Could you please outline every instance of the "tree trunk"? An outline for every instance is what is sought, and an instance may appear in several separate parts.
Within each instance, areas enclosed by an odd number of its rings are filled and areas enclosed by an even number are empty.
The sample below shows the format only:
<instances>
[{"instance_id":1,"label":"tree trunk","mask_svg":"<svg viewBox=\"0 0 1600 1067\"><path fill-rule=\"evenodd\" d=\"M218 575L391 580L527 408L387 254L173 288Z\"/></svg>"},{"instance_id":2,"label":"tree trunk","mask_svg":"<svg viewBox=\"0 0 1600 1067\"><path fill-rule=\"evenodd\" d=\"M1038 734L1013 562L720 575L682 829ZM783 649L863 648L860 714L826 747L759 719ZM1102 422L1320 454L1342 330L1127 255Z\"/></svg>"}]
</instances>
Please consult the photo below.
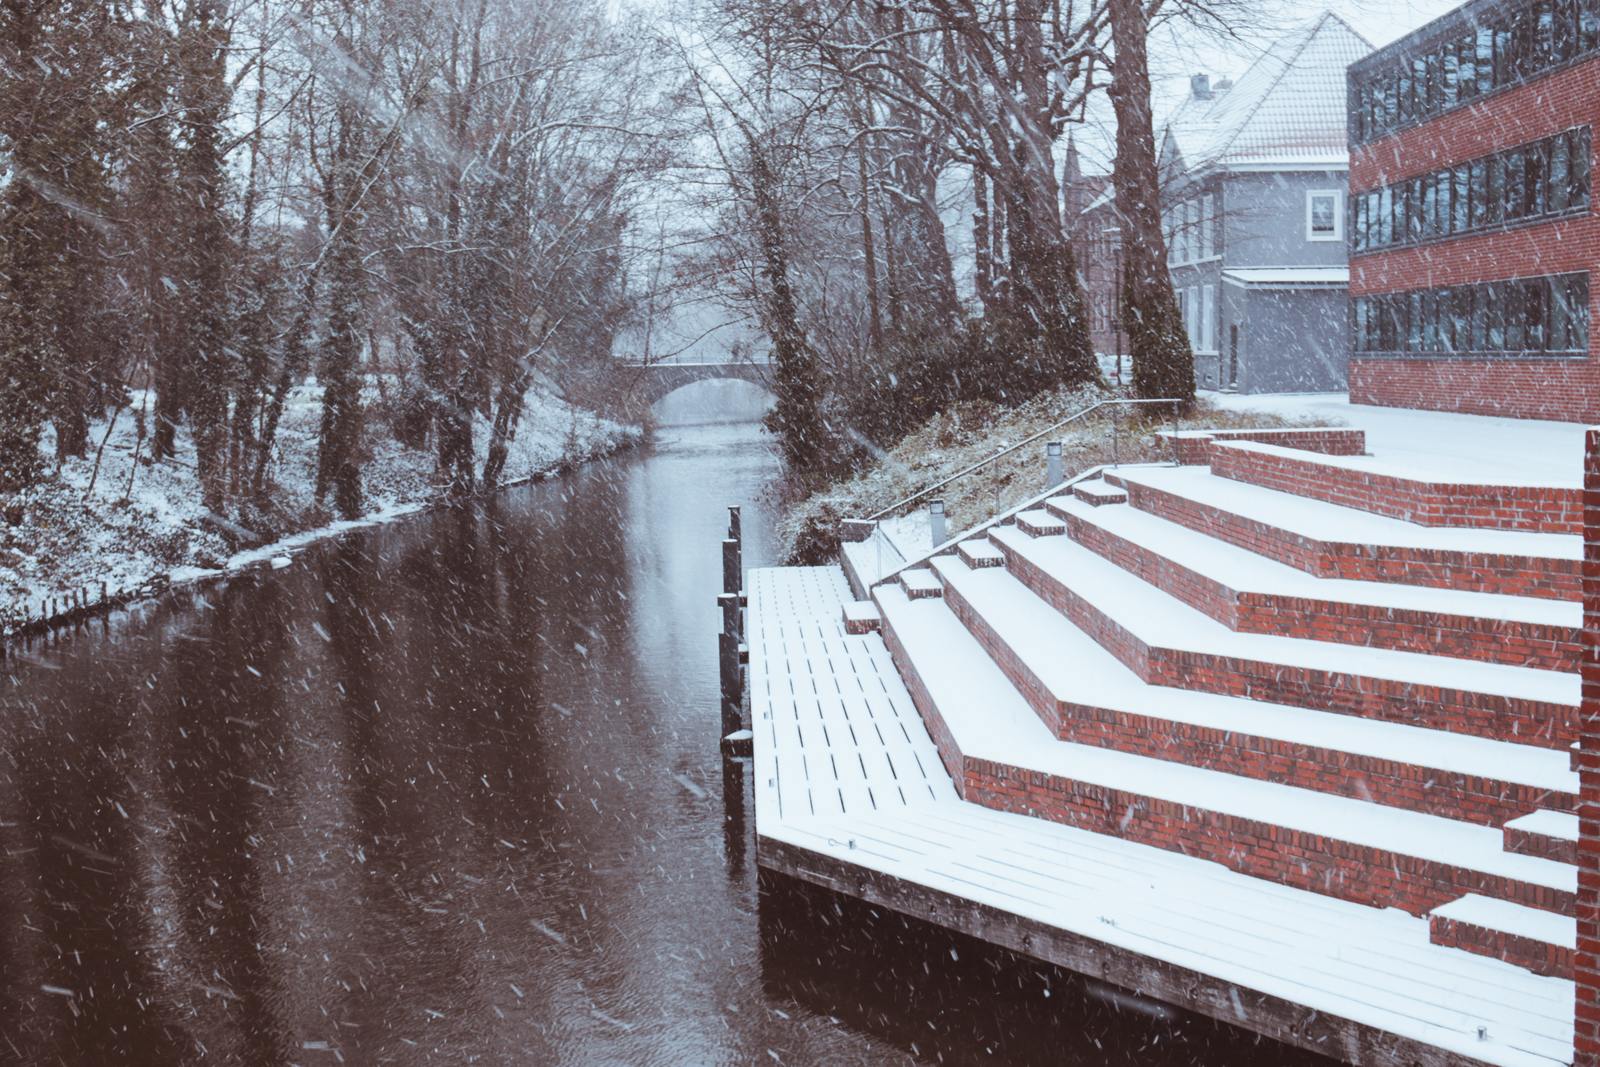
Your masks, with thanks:
<instances>
[{"instance_id":1,"label":"tree trunk","mask_svg":"<svg viewBox=\"0 0 1600 1067\"><path fill-rule=\"evenodd\" d=\"M804 342L788 271L788 260L775 177L762 145L751 143L751 184L757 234L763 261L763 272L767 284L765 326L773 344L775 405L763 421L777 435L785 459L793 468L804 471L818 468L825 462L829 449L820 409L821 389L816 366Z\"/></svg>"},{"instance_id":2,"label":"tree trunk","mask_svg":"<svg viewBox=\"0 0 1600 1067\"><path fill-rule=\"evenodd\" d=\"M1140 0L1109 0L1109 10L1115 54L1114 79L1110 92L1117 124L1114 187L1124 230L1123 320L1127 332L1136 395L1146 398L1171 397L1190 404L1195 394L1194 357L1183 327L1166 261L1147 54L1148 20Z\"/></svg>"}]
</instances>

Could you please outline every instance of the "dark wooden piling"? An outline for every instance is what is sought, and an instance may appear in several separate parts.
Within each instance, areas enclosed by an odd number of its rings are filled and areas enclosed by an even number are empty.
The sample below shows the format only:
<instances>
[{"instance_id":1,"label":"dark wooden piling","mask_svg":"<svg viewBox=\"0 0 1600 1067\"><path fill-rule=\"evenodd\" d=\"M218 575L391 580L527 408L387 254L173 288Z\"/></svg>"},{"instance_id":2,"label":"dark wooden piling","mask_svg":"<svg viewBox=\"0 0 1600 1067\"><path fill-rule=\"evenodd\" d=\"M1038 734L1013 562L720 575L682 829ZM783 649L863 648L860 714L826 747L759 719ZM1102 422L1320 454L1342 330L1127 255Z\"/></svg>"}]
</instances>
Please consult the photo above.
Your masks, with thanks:
<instances>
[{"instance_id":1,"label":"dark wooden piling","mask_svg":"<svg viewBox=\"0 0 1600 1067\"><path fill-rule=\"evenodd\" d=\"M721 613L721 624L718 637L721 727L725 751L729 748L731 737L743 730L744 648L742 541L740 506L729 506L728 536L722 542L722 592L716 597Z\"/></svg>"}]
</instances>

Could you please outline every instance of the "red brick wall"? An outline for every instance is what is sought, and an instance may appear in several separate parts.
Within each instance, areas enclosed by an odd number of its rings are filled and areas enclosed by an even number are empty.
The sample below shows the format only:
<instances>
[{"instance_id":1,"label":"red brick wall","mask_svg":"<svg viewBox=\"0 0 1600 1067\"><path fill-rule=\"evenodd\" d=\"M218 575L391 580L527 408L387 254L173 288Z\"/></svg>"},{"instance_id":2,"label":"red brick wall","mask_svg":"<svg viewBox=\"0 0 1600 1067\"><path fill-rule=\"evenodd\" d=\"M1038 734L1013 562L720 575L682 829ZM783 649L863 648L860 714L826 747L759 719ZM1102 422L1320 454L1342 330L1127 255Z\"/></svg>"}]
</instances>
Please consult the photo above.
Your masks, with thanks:
<instances>
[{"instance_id":1,"label":"red brick wall","mask_svg":"<svg viewBox=\"0 0 1600 1067\"><path fill-rule=\"evenodd\" d=\"M1433 916L1430 920L1430 941L1436 945L1463 948L1478 955L1506 961L1543 975L1566 977L1572 976L1573 954L1570 949L1468 924L1462 924L1441 916Z\"/></svg>"},{"instance_id":2,"label":"red brick wall","mask_svg":"<svg viewBox=\"0 0 1600 1067\"><path fill-rule=\"evenodd\" d=\"M1580 777L1580 830L1578 876L1575 1029L1575 1067L1600 1067L1600 430L1592 429L1587 433L1585 463L1584 631L1578 768Z\"/></svg>"},{"instance_id":3,"label":"red brick wall","mask_svg":"<svg viewBox=\"0 0 1600 1067\"><path fill-rule=\"evenodd\" d=\"M1352 358L1349 379L1351 400L1360 403L1583 421L1600 419L1600 278L1591 277L1589 360L1407 360ZM1594 145L1600 150L1600 58L1463 107L1438 119L1352 149L1350 176L1352 195L1584 124L1595 127ZM1600 169L1591 164L1590 215L1351 257L1350 296L1513 277L1593 270L1600 261Z\"/></svg>"},{"instance_id":4,"label":"red brick wall","mask_svg":"<svg viewBox=\"0 0 1600 1067\"><path fill-rule=\"evenodd\" d=\"M1335 455L1361 455L1365 452L1364 430L1334 428L1262 429L1216 430L1178 433L1163 431L1156 436L1164 442L1171 445L1181 465L1207 465L1210 461L1212 441L1251 441L1273 444L1283 447Z\"/></svg>"}]
</instances>

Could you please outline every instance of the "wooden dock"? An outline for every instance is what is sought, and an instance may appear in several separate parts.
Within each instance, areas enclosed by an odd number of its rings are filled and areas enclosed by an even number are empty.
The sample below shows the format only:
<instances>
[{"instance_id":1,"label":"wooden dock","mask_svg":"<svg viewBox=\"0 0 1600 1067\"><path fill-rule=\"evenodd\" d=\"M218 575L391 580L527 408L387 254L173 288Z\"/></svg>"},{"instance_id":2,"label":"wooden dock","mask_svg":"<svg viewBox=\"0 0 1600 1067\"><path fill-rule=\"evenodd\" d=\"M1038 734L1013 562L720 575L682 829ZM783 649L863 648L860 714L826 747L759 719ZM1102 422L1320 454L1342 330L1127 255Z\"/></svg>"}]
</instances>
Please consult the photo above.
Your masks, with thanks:
<instances>
[{"instance_id":1,"label":"wooden dock","mask_svg":"<svg viewBox=\"0 0 1600 1067\"><path fill-rule=\"evenodd\" d=\"M1545 1067L1573 1062L1573 984L1429 943L1428 922L1395 909L1376 909L1242 875L1210 862L1101 834L962 802L879 634L847 635L842 608L853 599L840 569L762 568L749 572L749 678L759 863L767 868L941 925L1281 1041L1357 1064L1434 1065L1468 1063Z\"/></svg>"}]
</instances>

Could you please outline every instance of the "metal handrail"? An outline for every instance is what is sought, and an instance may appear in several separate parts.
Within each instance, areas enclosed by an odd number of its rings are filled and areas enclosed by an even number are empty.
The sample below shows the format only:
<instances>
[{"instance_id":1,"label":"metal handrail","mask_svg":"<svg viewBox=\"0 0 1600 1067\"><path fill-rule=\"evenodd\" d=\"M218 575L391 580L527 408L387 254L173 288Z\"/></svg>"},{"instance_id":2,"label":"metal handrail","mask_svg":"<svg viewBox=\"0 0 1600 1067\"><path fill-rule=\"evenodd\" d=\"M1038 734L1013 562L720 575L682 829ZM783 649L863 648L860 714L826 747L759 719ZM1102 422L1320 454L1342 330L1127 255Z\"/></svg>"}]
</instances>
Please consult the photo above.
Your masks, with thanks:
<instances>
[{"instance_id":1,"label":"metal handrail","mask_svg":"<svg viewBox=\"0 0 1600 1067\"><path fill-rule=\"evenodd\" d=\"M980 461L870 515L864 521L877 521L945 486L950 484L1013 452L1018 450L1103 407L1128 406L1156 404L1180 405L1184 401L1174 398L1156 398L1152 399L1117 399L1100 401L1016 443L1011 445Z\"/></svg>"},{"instance_id":2,"label":"metal handrail","mask_svg":"<svg viewBox=\"0 0 1600 1067\"><path fill-rule=\"evenodd\" d=\"M921 554L908 559L903 555L901 564L882 574L868 585L873 588L893 580L902 572L924 564L929 560L953 550L959 543L980 535L992 528L1004 524L1019 512L1037 507L1046 500L1059 494L1077 484L1104 475L1108 465L1096 465L1068 477L1063 481L998 512L976 525L953 535ZM879 542L885 539L878 533Z\"/></svg>"}]
</instances>

